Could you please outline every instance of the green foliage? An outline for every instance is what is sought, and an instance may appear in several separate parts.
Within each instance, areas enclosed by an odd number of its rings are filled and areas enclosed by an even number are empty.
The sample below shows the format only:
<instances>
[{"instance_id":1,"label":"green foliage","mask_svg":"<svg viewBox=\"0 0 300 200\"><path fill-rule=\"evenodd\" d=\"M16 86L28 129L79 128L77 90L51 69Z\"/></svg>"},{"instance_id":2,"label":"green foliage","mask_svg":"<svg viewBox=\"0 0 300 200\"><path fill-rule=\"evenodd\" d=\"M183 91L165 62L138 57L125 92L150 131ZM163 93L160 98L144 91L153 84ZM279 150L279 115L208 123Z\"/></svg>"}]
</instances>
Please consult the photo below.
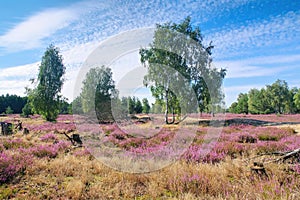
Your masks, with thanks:
<instances>
[{"instance_id":1,"label":"green foliage","mask_svg":"<svg viewBox=\"0 0 300 200\"><path fill-rule=\"evenodd\" d=\"M65 66L63 65L63 61L62 57L59 53L59 49L51 44L47 49L43 56L41 64L39 67L39 72L37 82L38 83L37 87L32 90L28 90L29 96L29 100L35 113L41 114L47 121L55 121L60 111L60 103L61 97L59 94L61 91L62 86L64 81L63 76L65 73Z\"/></svg>"},{"instance_id":2,"label":"green foliage","mask_svg":"<svg viewBox=\"0 0 300 200\"><path fill-rule=\"evenodd\" d=\"M277 80L271 85L267 85L266 88L259 89L252 89L246 94L240 94L236 102L232 103L231 107L229 108L229 112L236 113L246 113L248 106L248 112L252 114L265 114L276 113L279 115L284 113L288 114L300 112L299 102L300 104L300 98L299 89L295 88L289 89L287 82L282 80Z\"/></svg>"},{"instance_id":3,"label":"green foliage","mask_svg":"<svg viewBox=\"0 0 300 200\"><path fill-rule=\"evenodd\" d=\"M129 114L134 114L135 112L135 105L136 101L135 103L135 97L131 98L132 97L128 97L128 106Z\"/></svg>"},{"instance_id":4,"label":"green foliage","mask_svg":"<svg viewBox=\"0 0 300 200\"><path fill-rule=\"evenodd\" d=\"M300 110L300 90L298 90L298 91L293 97L294 103L297 109Z\"/></svg>"},{"instance_id":5,"label":"green foliage","mask_svg":"<svg viewBox=\"0 0 300 200\"><path fill-rule=\"evenodd\" d=\"M191 24L191 20L188 16L181 24L169 23L161 25L157 25L153 42L150 49L140 49L141 60L148 68L148 73L144 78L144 83L146 87L151 83L155 83L150 88L153 96L160 102L164 102L166 123L168 123L168 114L170 111L174 114L180 114L183 110L193 112L197 109L187 102L180 104L179 102L183 100L185 96L189 96L193 100L194 95L188 94L187 88L191 86L196 94L195 99L201 112L207 109L213 111L213 105L218 104L223 97L220 88L223 79L225 75L225 70L218 71L211 66L211 53L212 45L205 47L202 43L203 39L199 27L194 28ZM214 87L209 89L205 81Z\"/></svg>"},{"instance_id":6,"label":"green foliage","mask_svg":"<svg viewBox=\"0 0 300 200\"><path fill-rule=\"evenodd\" d=\"M147 98L143 98L142 101L143 106L142 107L142 112L148 114L150 110L150 107L149 102Z\"/></svg>"},{"instance_id":7,"label":"green foliage","mask_svg":"<svg viewBox=\"0 0 300 200\"><path fill-rule=\"evenodd\" d=\"M237 104L237 102L233 102L229 108L229 112L232 113L239 113L237 109L238 102Z\"/></svg>"},{"instance_id":8,"label":"green foliage","mask_svg":"<svg viewBox=\"0 0 300 200\"><path fill-rule=\"evenodd\" d=\"M60 108L59 114L71 114L72 112L71 105L68 103L66 98L62 98L59 102L59 110Z\"/></svg>"},{"instance_id":9,"label":"green foliage","mask_svg":"<svg viewBox=\"0 0 300 200\"><path fill-rule=\"evenodd\" d=\"M27 97L22 97L15 95L11 95L7 94L5 95L1 95L0 98L0 113L5 113L8 106L9 107L13 110L13 113L22 113L22 109L25 105L27 101Z\"/></svg>"},{"instance_id":10,"label":"green foliage","mask_svg":"<svg viewBox=\"0 0 300 200\"><path fill-rule=\"evenodd\" d=\"M5 113L8 114L13 114L14 112L9 105L6 109Z\"/></svg>"},{"instance_id":11,"label":"green foliage","mask_svg":"<svg viewBox=\"0 0 300 200\"><path fill-rule=\"evenodd\" d=\"M271 104L275 111L275 112L279 113L283 113L286 111L284 110L285 106L289 103L290 98L288 85L286 81L281 80L277 80L276 82L271 85L267 85L267 90L270 94L271 98Z\"/></svg>"},{"instance_id":12,"label":"green foliage","mask_svg":"<svg viewBox=\"0 0 300 200\"><path fill-rule=\"evenodd\" d=\"M138 113L142 113L143 109L141 101L137 98L136 100L135 107L135 112Z\"/></svg>"},{"instance_id":13,"label":"green foliage","mask_svg":"<svg viewBox=\"0 0 300 200\"><path fill-rule=\"evenodd\" d=\"M84 113L90 113L95 111L99 122L105 122L113 120L112 111L112 99L117 99L117 91L115 87L114 81L112 79L112 74L111 69L103 66L95 68L91 68L87 74L85 79L83 85L82 91L80 96L82 105L82 109Z\"/></svg>"},{"instance_id":14,"label":"green foliage","mask_svg":"<svg viewBox=\"0 0 300 200\"><path fill-rule=\"evenodd\" d=\"M253 114L267 114L272 113L272 109L273 111L270 101L271 100L269 96L269 95L265 89L258 90L256 89L251 89L248 94L248 108L250 113Z\"/></svg>"},{"instance_id":15,"label":"green foliage","mask_svg":"<svg viewBox=\"0 0 300 200\"><path fill-rule=\"evenodd\" d=\"M240 93L238 97L237 102L235 102L231 105L230 112L235 113L243 113L248 114L248 94Z\"/></svg>"},{"instance_id":16,"label":"green foliage","mask_svg":"<svg viewBox=\"0 0 300 200\"><path fill-rule=\"evenodd\" d=\"M22 114L20 114L24 117L29 117L29 115L33 115L34 114L32 110L31 104L29 102L23 107L22 112Z\"/></svg>"},{"instance_id":17,"label":"green foliage","mask_svg":"<svg viewBox=\"0 0 300 200\"><path fill-rule=\"evenodd\" d=\"M128 97L122 97L122 99L120 101L120 106L121 106L123 110L123 114L125 112L131 114L138 114L144 112L144 100L148 101L147 99L143 99L143 104L142 106L142 102L137 98L133 96L134 97L130 97L130 96ZM150 110L150 107L148 103L149 108ZM149 110L148 111L149 113Z\"/></svg>"},{"instance_id":18,"label":"green foliage","mask_svg":"<svg viewBox=\"0 0 300 200\"><path fill-rule=\"evenodd\" d=\"M163 102L156 99L154 104L152 104L151 109L151 113L159 114L163 113L164 107Z\"/></svg>"},{"instance_id":19,"label":"green foliage","mask_svg":"<svg viewBox=\"0 0 300 200\"><path fill-rule=\"evenodd\" d=\"M82 103L81 97L79 96L75 98L71 104L72 108L71 109L71 113L74 114L83 114Z\"/></svg>"}]
</instances>

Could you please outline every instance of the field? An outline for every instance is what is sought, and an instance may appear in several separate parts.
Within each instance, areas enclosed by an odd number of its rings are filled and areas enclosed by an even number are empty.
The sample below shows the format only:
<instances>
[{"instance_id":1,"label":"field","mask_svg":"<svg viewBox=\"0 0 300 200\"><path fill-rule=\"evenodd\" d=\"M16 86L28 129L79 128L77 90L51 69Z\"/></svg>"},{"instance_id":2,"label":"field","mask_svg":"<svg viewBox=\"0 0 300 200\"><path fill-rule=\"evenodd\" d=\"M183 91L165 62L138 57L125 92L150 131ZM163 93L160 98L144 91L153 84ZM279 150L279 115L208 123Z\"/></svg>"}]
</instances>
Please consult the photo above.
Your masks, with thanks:
<instances>
[{"instance_id":1,"label":"field","mask_svg":"<svg viewBox=\"0 0 300 200\"><path fill-rule=\"evenodd\" d=\"M9 136L0 136L0 199L189 199L300 199L300 154L289 159L275 161L284 153L300 148L300 115L240 115L226 114L225 127L212 127L206 123L201 123L210 119L210 115L203 115L195 130L195 137L191 138L191 143L183 154L164 168L146 173L132 173L115 170L100 161L91 154L90 145L86 145L85 134L77 129L72 115L60 115L56 123L46 122L37 115L30 118L22 118L17 115L0 116L0 121L15 122L21 119L23 127L29 129L29 134L24 135L22 131L18 131L14 134ZM126 151L127 161L122 159L120 163L127 162L135 156L153 155L168 146L178 133L184 136L186 128L180 131L180 125L164 126L157 134L149 136L150 133L138 136L122 132L117 124L105 124L99 129L104 136L101 140L102 144ZM222 131L207 153L203 155L203 148L207 140L206 134L209 129L217 129ZM73 145L63 133L70 135L79 133L83 139L83 147ZM152 128L143 123L138 126L146 132ZM254 162L263 163L263 167L258 163L258 168L254 168ZM143 172L136 169L129 168L134 172Z\"/></svg>"}]
</instances>

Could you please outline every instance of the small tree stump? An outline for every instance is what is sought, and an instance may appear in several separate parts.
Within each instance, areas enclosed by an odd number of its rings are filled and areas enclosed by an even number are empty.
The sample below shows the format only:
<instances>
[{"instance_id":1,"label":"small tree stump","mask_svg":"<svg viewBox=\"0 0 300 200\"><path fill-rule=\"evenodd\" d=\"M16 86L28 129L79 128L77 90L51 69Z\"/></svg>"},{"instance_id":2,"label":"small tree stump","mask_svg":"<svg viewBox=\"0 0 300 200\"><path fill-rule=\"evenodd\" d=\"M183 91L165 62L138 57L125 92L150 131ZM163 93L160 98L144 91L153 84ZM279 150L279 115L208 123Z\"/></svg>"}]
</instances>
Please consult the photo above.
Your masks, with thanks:
<instances>
[{"instance_id":1,"label":"small tree stump","mask_svg":"<svg viewBox=\"0 0 300 200\"><path fill-rule=\"evenodd\" d=\"M241 135L239 138L238 142L241 143L257 143L257 139L252 136L248 135Z\"/></svg>"},{"instance_id":2,"label":"small tree stump","mask_svg":"<svg viewBox=\"0 0 300 200\"><path fill-rule=\"evenodd\" d=\"M29 130L26 128L24 128L23 131L23 135L28 135L29 134Z\"/></svg>"},{"instance_id":3,"label":"small tree stump","mask_svg":"<svg viewBox=\"0 0 300 200\"><path fill-rule=\"evenodd\" d=\"M81 146L82 146L83 143L81 139L79 134L72 134L72 139L73 141Z\"/></svg>"},{"instance_id":4,"label":"small tree stump","mask_svg":"<svg viewBox=\"0 0 300 200\"><path fill-rule=\"evenodd\" d=\"M268 178L268 176L264 167L263 163L258 162L254 162L253 165L252 167L251 165L251 172L255 172L253 173L257 174L261 176L264 176Z\"/></svg>"},{"instance_id":5,"label":"small tree stump","mask_svg":"<svg viewBox=\"0 0 300 200\"><path fill-rule=\"evenodd\" d=\"M0 122L1 124L1 134L4 135L11 135L13 134L12 123L2 122Z\"/></svg>"},{"instance_id":6,"label":"small tree stump","mask_svg":"<svg viewBox=\"0 0 300 200\"><path fill-rule=\"evenodd\" d=\"M81 139L79 134L72 134L71 137L69 136L64 132L62 133L71 141L72 145L76 146L77 144L81 147L83 143Z\"/></svg>"}]
</instances>

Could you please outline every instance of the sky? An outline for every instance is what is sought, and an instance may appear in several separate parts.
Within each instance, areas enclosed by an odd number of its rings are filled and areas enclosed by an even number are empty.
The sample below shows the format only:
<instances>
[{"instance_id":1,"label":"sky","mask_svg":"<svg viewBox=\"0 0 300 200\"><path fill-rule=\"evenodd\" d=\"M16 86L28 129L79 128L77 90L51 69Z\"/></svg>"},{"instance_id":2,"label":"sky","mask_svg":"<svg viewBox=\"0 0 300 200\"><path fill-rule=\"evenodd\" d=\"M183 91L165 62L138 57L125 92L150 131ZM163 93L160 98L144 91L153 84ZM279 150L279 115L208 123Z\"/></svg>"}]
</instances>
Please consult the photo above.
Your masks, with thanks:
<instances>
[{"instance_id":1,"label":"sky","mask_svg":"<svg viewBox=\"0 0 300 200\"><path fill-rule=\"evenodd\" d=\"M69 100L73 99L76 82L83 65L89 56L96 49L112 37L130 30L149 28L154 28L157 23L173 22L178 23L190 15L193 26L199 26L204 37L204 43L208 45L211 40L214 46L213 53L214 66L227 69L227 74L224 83L225 100L228 107L236 99L239 93L248 91L252 88L261 88L280 79L287 81L290 87L300 87L300 2L296 0L206 0L197 1L189 0L182 1L170 0L85 0L29 0L25 1L11 0L0 1L0 94L15 94L24 96L25 87L30 85L29 78L36 78L40 61L47 47L51 44L59 47L66 67L65 82L62 92ZM130 52L126 58L120 58L112 63L120 63L115 69L131 71L130 64L133 59L137 60L138 56Z\"/></svg>"}]
</instances>

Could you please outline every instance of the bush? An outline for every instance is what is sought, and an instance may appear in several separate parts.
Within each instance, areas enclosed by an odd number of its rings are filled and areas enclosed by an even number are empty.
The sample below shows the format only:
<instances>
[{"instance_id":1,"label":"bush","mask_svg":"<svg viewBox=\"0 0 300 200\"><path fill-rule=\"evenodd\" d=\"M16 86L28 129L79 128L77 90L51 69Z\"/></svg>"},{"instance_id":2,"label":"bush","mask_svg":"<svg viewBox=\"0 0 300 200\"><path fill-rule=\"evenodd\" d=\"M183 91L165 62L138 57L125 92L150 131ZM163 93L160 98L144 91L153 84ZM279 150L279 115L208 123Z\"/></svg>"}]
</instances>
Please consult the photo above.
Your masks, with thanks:
<instances>
[{"instance_id":1,"label":"bush","mask_svg":"<svg viewBox=\"0 0 300 200\"><path fill-rule=\"evenodd\" d=\"M23 108L22 110L22 114L20 114L24 117L29 117L29 115L33 115L35 113L32 112L32 108L30 104L28 102Z\"/></svg>"},{"instance_id":2,"label":"bush","mask_svg":"<svg viewBox=\"0 0 300 200\"><path fill-rule=\"evenodd\" d=\"M14 111L12 110L10 106L9 105L6 109L5 113L8 114L13 114Z\"/></svg>"},{"instance_id":3,"label":"bush","mask_svg":"<svg viewBox=\"0 0 300 200\"><path fill-rule=\"evenodd\" d=\"M18 175L22 173L26 168L28 165L32 163L32 157L28 155L18 154L10 154L2 152L1 154L0 152L0 183L6 183L12 180Z\"/></svg>"}]
</instances>

